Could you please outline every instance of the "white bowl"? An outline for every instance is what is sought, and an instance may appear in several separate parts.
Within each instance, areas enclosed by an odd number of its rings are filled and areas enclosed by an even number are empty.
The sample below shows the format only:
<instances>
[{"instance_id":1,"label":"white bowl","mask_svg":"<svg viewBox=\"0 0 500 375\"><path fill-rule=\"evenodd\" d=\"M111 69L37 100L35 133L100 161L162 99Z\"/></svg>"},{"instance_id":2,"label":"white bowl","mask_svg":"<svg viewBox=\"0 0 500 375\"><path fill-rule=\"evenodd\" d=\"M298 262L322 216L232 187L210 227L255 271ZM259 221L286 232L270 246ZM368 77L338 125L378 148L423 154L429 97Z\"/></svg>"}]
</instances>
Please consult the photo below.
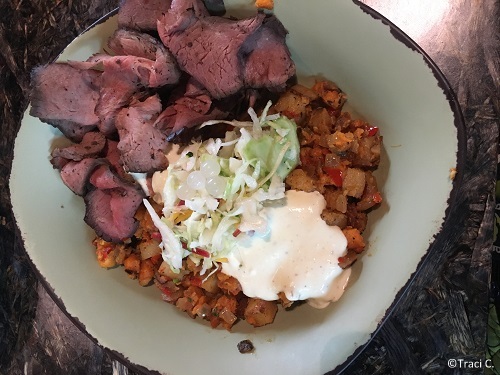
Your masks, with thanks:
<instances>
[{"instance_id":1,"label":"white bowl","mask_svg":"<svg viewBox=\"0 0 500 375\"><path fill-rule=\"evenodd\" d=\"M380 128L384 138L385 149L377 176L385 201L381 207L369 215L369 246L365 255L354 266L354 277L342 299L325 310L316 310L306 305L289 312L280 311L273 325L255 329L243 322L235 326L232 333L219 329L213 330L201 320L193 320L161 300L159 291L155 287L144 288L126 277L123 269L105 270L98 266L91 242L94 233L83 223L84 201L69 191L49 162L49 151L61 134L26 113L17 139L10 185L15 216L31 261L57 300L77 323L102 346L111 350L134 364L173 375L205 372L224 374L319 374L333 369L341 364L370 338L400 291L411 278L443 224L453 186L450 176L450 168L461 170L457 156L461 139L455 123L461 119L450 104L448 87L435 67L401 32L372 17L351 1L303 0L276 1L275 12L290 32L288 42L298 69L299 78L305 83L318 75L335 81L348 95L350 105L357 113ZM92 28L69 45L60 58L82 60L101 49L117 25L114 17ZM250 339L257 348L253 354L239 354L236 345L242 339ZM226 1L226 7L233 14L245 14L251 10L240 1ZM397 41L391 30L405 42Z\"/></svg>"}]
</instances>

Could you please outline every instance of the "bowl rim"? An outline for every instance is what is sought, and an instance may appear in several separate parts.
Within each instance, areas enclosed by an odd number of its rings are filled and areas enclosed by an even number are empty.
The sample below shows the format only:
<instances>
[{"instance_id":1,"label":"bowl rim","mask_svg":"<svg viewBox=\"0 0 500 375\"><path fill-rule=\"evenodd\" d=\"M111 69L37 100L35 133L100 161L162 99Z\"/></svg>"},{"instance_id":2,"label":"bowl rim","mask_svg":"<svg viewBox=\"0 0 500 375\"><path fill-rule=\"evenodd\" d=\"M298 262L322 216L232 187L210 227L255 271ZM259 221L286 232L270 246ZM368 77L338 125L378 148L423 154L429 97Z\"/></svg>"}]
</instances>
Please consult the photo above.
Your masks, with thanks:
<instances>
[{"instance_id":1,"label":"bowl rim","mask_svg":"<svg viewBox=\"0 0 500 375\"><path fill-rule=\"evenodd\" d=\"M409 277L407 282L397 293L394 300L386 310L383 317L379 322L367 341L362 344L343 362L328 372L328 374L341 374L360 356L373 340L394 311L413 284L416 278L424 267L430 260L429 255L435 246L437 238L445 236L452 212L456 209L458 193L462 185L466 159L466 125L462 110L455 93L444 73L422 47L390 20L374 9L358 0L350 0L365 13L389 27L389 31L395 39L422 56L425 64L429 67L444 95L451 109L457 134L456 175L453 181L442 223L422 257L415 270ZM55 292L50 284L38 269L29 255L24 245L24 241L14 215L15 228L21 248L37 278L50 297L67 318L86 336L95 344L109 354L112 359L116 360L134 371L144 375L163 375L156 370L149 369L128 359L125 355L113 349L101 345L97 338L90 334L83 323L77 317L70 314L67 310L63 301ZM97 26L105 22L118 13L118 7L98 19L75 37L72 41ZM54 60L58 60L59 54Z\"/></svg>"},{"instance_id":2,"label":"bowl rim","mask_svg":"<svg viewBox=\"0 0 500 375\"><path fill-rule=\"evenodd\" d=\"M457 155L456 174L453 180L453 184L448 199L443 221L440 228L436 233L415 270L410 276L405 285L398 291L394 300L386 310L385 314L378 324L376 329L372 332L368 340L357 348L344 362L327 373L330 374L341 374L362 354L377 335L407 293L426 264L431 261L430 254L435 247L437 239L445 236L449 230L449 226L450 218L457 207L458 193L462 186L466 160L466 148L467 142L465 121L461 107L454 91L445 75L434 61L423 48L401 29L391 21L373 8L361 2L361 0L352 0L353 2L374 19L381 22L389 27L391 35L397 40L412 50L420 54L423 58L425 63L430 69L443 93L444 94L452 112L454 120L454 125L457 131Z\"/></svg>"}]
</instances>

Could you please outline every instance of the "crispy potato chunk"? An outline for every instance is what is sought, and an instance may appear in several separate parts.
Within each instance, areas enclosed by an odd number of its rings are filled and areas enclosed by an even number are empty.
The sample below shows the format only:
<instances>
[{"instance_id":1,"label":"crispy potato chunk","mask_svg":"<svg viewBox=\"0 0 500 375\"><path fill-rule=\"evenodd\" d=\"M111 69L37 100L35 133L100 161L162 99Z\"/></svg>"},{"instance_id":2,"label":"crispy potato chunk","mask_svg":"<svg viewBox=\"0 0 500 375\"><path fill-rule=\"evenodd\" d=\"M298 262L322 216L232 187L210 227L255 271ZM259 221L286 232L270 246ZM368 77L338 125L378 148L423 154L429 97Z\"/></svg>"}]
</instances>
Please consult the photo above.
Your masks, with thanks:
<instances>
[{"instance_id":1,"label":"crispy potato chunk","mask_svg":"<svg viewBox=\"0 0 500 375\"><path fill-rule=\"evenodd\" d=\"M352 161L354 166L367 167L377 167L380 161L381 149L381 138L383 137L377 136L367 137L360 139L358 143L359 145L355 156Z\"/></svg>"},{"instance_id":2,"label":"crispy potato chunk","mask_svg":"<svg viewBox=\"0 0 500 375\"><path fill-rule=\"evenodd\" d=\"M312 89L322 98L325 103L334 109L340 111L347 99L347 96L340 90L336 84L330 81L324 80L316 82Z\"/></svg>"},{"instance_id":3,"label":"crispy potato chunk","mask_svg":"<svg viewBox=\"0 0 500 375\"><path fill-rule=\"evenodd\" d=\"M332 210L324 209L321 214L321 218L325 221L327 225L332 226L337 226L341 228L345 228L347 224L347 217L345 214L341 213Z\"/></svg>"},{"instance_id":4,"label":"crispy potato chunk","mask_svg":"<svg viewBox=\"0 0 500 375\"><path fill-rule=\"evenodd\" d=\"M218 279L216 275L217 274L212 274L202 281L201 288L205 290L210 293L215 293L219 292L220 289L218 285Z\"/></svg>"},{"instance_id":5,"label":"crispy potato chunk","mask_svg":"<svg viewBox=\"0 0 500 375\"><path fill-rule=\"evenodd\" d=\"M221 321L222 325L229 330L236 321L238 317L235 315L237 307L237 302L235 298L229 296L223 295L219 298L218 298L213 310Z\"/></svg>"},{"instance_id":6,"label":"crispy potato chunk","mask_svg":"<svg viewBox=\"0 0 500 375\"><path fill-rule=\"evenodd\" d=\"M290 90L297 94L298 94L307 98L311 101L317 100L319 97L317 93L310 88L307 87L300 84L295 84L297 85L292 86Z\"/></svg>"},{"instance_id":7,"label":"crispy potato chunk","mask_svg":"<svg viewBox=\"0 0 500 375\"><path fill-rule=\"evenodd\" d=\"M137 254L133 253L132 252L124 261L124 266L125 270L129 275L130 277L135 278L136 278L140 271L140 262L141 264L140 258Z\"/></svg>"},{"instance_id":8,"label":"crispy potato chunk","mask_svg":"<svg viewBox=\"0 0 500 375\"><path fill-rule=\"evenodd\" d=\"M254 298L250 298L247 306L244 313L245 319L248 323L256 327L264 326L273 322L278 309L277 305L275 301L265 301L260 299Z\"/></svg>"},{"instance_id":9,"label":"crispy potato chunk","mask_svg":"<svg viewBox=\"0 0 500 375\"><path fill-rule=\"evenodd\" d=\"M140 261L140 268L138 278L139 283L141 286L145 286L150 284L155 274L155 268L153 263L150 258L145 260Z\"/></svg>"},{"instance_id":10,"label":"crispy potato chunk","mask_svg":"<svg viewBox=\"0 0 500 375\"><path fill-rule=\"evenodd\" d=\"M93 243L96 248L96 254L99 265L104 268L110 268L115 266L116 264L115 244L106 241L100 238L96 238Z\"/></svg>"},{"instance_id":11,"label":"crispy potato chunk","mask_svg":"<svg viewBox=\"0 0 500 375\"><path fill-rule=\"evenodd\" d=\"M309 119L308 126L317 134L322 135L327 134L331 131L332 127L332 120L328 112L325 108L317 108L312 111Z\"/></svg>"},{"instance_id":12,"label":"crispy potato chunk","mask_svg":"<svg viewBox=\"0 0 500 375\"><path fill-rule=\"evenodd\" d=\"M290 186L291 189L308 192L311 192L316 190L315 182L311 177L307 175L305 171L301 169L295 169L287 176L286 180L286 184Z\"/></svg>"},{"instance_id":13,"label":"crispy potato chunk","mask_svg":"<svg viewBox=\"0 0 500 375\"><path fill-rule=\"evenodd\" d=\"M366 178L365 177L365 173L363 170L356 168L348 168L345 175L343 182L343 190L346 196L351 196L357 198L361 197L365 189Z\"/></svg>"},{"instance_id":14,"label":"crispy potato chunk","mask_svg":"<svg viewBox=\"0 0 500 375\"><path fill-rule=\"evenodd\" d=\"M347 241L347 249L349 250L353 250L357 253L361 253L364 249L366 245L365 244L364 240L359 230L355 228L348 227L348 228L343 229L343 232L346 237Z\"/></svg>"},{"instance_id":15,"label":"crispy potato chunk","mask_svg":"<svg viewBox=\"0 0 500 375\"><path fill-rule=\"evenodd\" d=\"M328 147L333 151L338 152L342 152L346 151L350 148L352 143L354 139L354 135L349 132L345 133L337 131L332 134L326 135L326 139Z\"/></svg>"},{"instance_id":16,"label":"crispy potato chunk","mask_svg":"<svg viewBox=\"0 0 500 375\"><path fill-rule=\"evenodd\" d=\"M327 204L327 208L332 209L344 214L347 212L347 206L348 202L346 197L340 189L329 188L325 190L324 197Z\"/></svg>"},{"instance_id":17,"label":"crispy potato chunk","mask_svg":"<svg viewBox=\"0 0 500 375\"><path fill-rule=\"evenodd\" d=\"M304 96L296 94L292 92L288 91L280 97L274 107L274 110L281 113L289 118L293 119L299 123L303 120L305 115L310 111L306 108L310 102L310 99Z\"/></svg>"},{"instance_id":18,"label":"crispy potato chunk","mask_svg":"<svg viewBox=\"0 0 500 375\"><path fill-rule=\"evenodd\" d=\"M241 285L237 279L231 276L225 274L221 272L220 271L217 275L218 283L217 282L218 287L228 292L233 295L237 295L242 290Z\"/></svg>"},{"instance_id":19,"label":"crispy potato chunk","mask_svg":"<svg viewBox=\"0 0 500 375\"><path fill-rule=\"evenodd\" d=\"M339 266L343 269L350 267L357 259L358 254L354 251L352 250L348 250L345 256L339 257Z\"/></svg>"}]
</instances>

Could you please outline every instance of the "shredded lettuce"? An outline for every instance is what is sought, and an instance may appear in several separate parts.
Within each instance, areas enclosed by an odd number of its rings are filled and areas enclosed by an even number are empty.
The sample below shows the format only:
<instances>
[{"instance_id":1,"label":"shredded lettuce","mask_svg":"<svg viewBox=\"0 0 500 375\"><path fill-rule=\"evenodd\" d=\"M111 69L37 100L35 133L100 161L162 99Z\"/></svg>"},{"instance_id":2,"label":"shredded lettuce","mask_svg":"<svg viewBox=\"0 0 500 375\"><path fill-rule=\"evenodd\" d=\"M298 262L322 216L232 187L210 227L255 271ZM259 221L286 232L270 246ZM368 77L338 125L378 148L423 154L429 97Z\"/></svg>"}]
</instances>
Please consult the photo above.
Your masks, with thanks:
<instances>
[{"instance_id":1,"label":"shredded lettuce","mask_svg":"<svg viewBox=\"0 0 500 375\"><path fill-rule=\"evenodd\" d=\"M202 274L213 266L214 262L224 261L240 236L250 235L255 232L264 233L268 231L267 216L261 211L267 201L278 200L285 197L285 189L284 180L299 162L299 145L295 122L279 114L268 115L270 101L259 118L251 107L248 112L252 121L237 121L215 120L204 122L201 127L224 123L232 125L234 130L226 132L224 140L217 138L191 144L183 150L179 159L165 170L156 172L159 181L164 181L164 185L154 191L154 199L163 206L161 219L149 204L145 204L162 236L162 250L163 258L174 271L182 266L182 259L188 256L197 263L202 262Z\"/></svg>"}]
</instances>

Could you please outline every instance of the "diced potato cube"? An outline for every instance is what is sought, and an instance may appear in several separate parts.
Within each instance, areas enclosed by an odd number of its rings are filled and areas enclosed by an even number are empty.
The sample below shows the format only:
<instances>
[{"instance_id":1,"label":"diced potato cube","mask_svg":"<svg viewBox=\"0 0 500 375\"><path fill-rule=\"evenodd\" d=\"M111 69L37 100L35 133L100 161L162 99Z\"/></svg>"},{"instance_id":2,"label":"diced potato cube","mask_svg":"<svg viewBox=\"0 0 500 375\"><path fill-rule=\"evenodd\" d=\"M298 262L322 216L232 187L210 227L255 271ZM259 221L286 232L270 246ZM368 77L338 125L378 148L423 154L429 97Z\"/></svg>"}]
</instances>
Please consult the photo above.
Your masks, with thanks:
<instances>
[{"instance_id":1,"label":"diced potato cube","mask_svg":"<svg viewBox=\"0 0 500 375\"><path fill-rule=\"evenodd\" d=\"M260 299L254 298L250 298L247 306L244 313L245 319L248 323L256 327L264 326L273 322L278 309L277 305L275 301L265 301Z\"/></svg>"},{"instance_id":2,"label":"diced potato cube","mask_svg":"<svg viewBox=\"0 0 500 375\"><path fill-rule=\"evenodd\" d=\"M308 176L304 170L300 169L295 169L287 176L286 180L286 184L290 186L291 189L302 191L309 192L315 191L316 188L314 180L309 176Z\"/></svg>"},{"instance_id":3,"label":"diced potato cube","mask_svg":"<svg viewBox=\"0 0 500 375\"><path fill-rule=\"evenodd\" d=\"M347 151L350 147L354 139L354 135L349 132L345 133L337 131L332 134L329 134L326 138L328 147L335 152L343 152Z\"/></svg>"},{"instance_id":4,"label":"diced potato cube","mask_svg":"<svg viewBox=\"0 0 500 375\"><path fill-rule=\"evenodd\" d=\"M343 229L343 232L346 237L347 241L347 249L349 250L353 250L357 253L361 253L364 249L366 245L365 244L364 240L359 230L355 228L349 228L351 227Z\"/></svg>"},{"instance_id":5,"label":"diced potato cube","mask_svg":"<svg viewBox=\"0 0 500 375\"><path fill-rule=\"evenodd\" d=\"M324 108L317 108L312 111L309 119L308 126L316 133L322 135L329 134L332 128L332 120L328 111Z\"/></svg>"},{"instance_id":6,"label":"diced potato cube","mask_svg":"<svg viewBox=\"0 0 500 375\"><path fill-rule=\"evenodd\" d=\"M365 181L366 183L365 174L363 170L356 168L347 168L343 182L343 188L344 192L347 196L351 196L357 198L361 197L365 188Z\"/></svg>"},{"instance_id":7,"label":"diced potato cube","mask_svg":"<svg viewBox=\"0 0 500 375\"><path fill-rule=\"evenodd\" d=\"M322 219L326 222L327 225L333 226L337 226L341 228L342 228L346 227L347 223L347 216L344 214L334 211L326 209L323 211L321 215Z\"/></svg>"},{"instance_id":8,"label":"diced potato cube","mask_svg":"<svg viewBox=\"0 0 500 375\"><path fill-rule=\"evenodd\" d=\"M130 276L137 275L140 271L140 263L141 263L140 259L138 255L134 253L132 253L124 260L124 264L125 270Z\"/></svg>"}]
</instances>

